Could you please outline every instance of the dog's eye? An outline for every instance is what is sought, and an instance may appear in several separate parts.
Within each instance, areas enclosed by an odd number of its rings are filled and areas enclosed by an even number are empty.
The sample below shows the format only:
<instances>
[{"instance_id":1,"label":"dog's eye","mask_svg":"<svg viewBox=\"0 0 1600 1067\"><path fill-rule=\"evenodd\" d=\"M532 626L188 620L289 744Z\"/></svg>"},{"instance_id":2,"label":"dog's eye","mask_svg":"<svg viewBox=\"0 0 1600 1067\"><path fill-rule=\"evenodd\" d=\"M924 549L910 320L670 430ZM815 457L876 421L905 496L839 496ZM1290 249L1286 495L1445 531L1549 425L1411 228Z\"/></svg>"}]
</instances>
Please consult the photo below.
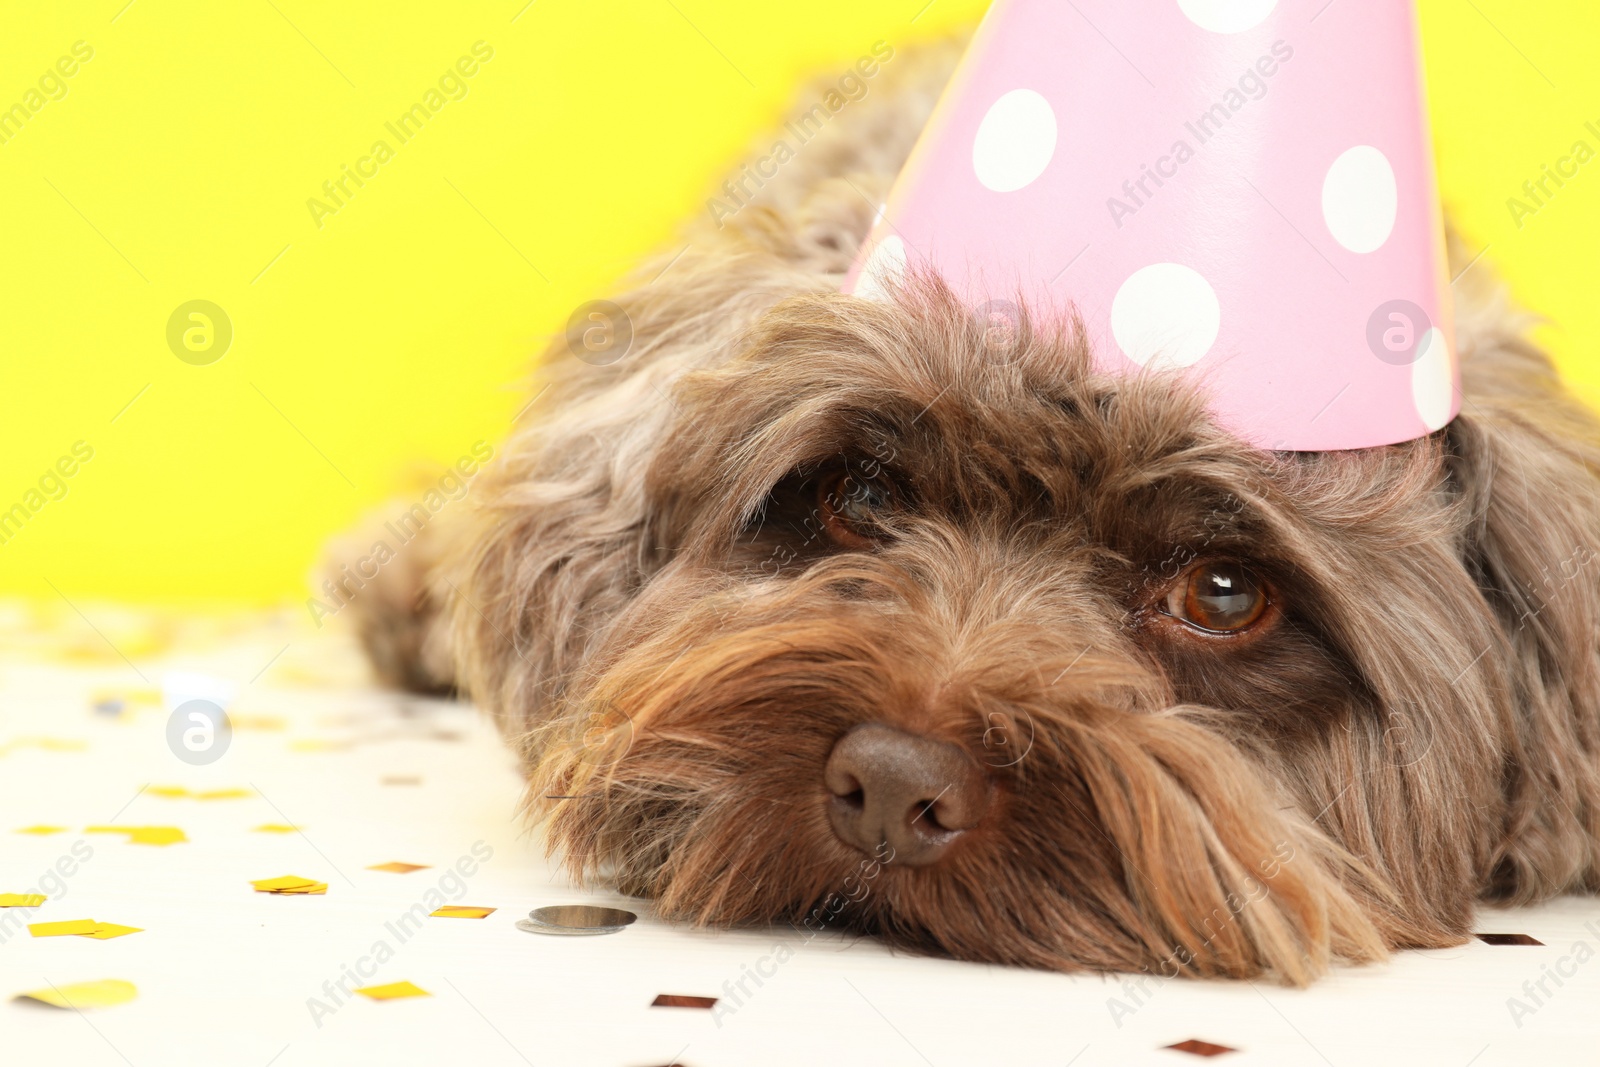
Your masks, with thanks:
<instances>
[{"instance_id":1,"label":"dog's eye","mask_svg":"<svg viewBox=\"0 0 1600 1067\"><path fill-rule=\"evenodd\" d=\"M1261 584L1241 565L1230 562L1214 562L1199 565L1189 570L1169 592L1165 605L1166 613L1204 631L1215 633L1236 633L1247 629L1261 619L1269 602Z\"/></svg>"},{"instance_id":2,"label":"dog's eye","mask_svg":"<svg viewBox=\"0 0 1600 1067\"><path fill-rule=\"evenodd\" d=\"M848 470L826 476L819 482L817 505L824 529L835 542L848 548L867 548L884 535L881 520L895 502L893 490L882 477L870 477Z\"/></svg>"}]
</instances>

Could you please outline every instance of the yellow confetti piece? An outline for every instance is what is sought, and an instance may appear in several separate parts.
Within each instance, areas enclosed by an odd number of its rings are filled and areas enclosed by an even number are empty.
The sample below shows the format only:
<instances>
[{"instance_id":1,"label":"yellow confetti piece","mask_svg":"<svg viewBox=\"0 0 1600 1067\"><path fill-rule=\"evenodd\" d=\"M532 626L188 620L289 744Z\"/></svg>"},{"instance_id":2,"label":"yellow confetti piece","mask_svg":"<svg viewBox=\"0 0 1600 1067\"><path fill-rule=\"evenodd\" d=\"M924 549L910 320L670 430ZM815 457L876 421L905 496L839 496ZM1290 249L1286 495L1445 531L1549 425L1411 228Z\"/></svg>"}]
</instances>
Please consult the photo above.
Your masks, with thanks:
<instances>
[{"instance_id":1,"label":"yellow confetti piece","mask_svg":"<svg viewBox=\"0 0 1600 1067\"><path fill-rule=\"evenodd\" d=\"M0 744L0 756L7 756L10 752L27 748L35 748L51 752L83 751L88 748L87 742L80 739L64 739L45 737L23 737Z\"/></svg>"},{"instance_id":2,"label":"yellow confetti piece","mask_svg":"<svg viewBox=\"0 0 1600 1067\"><path fill-rule=\"evenodd\" d=\"M287 720L279 716L244 714L229 714L230 721L235 731L244 730L279 731L287 728Z\"/></svg>"},{"instance_id":3,"label":"yellow confetti piece","mask_svg":"<svg viewBox=\"0 0 1600 1067\"><path fill-rule=\"evenodd\" d=\"M308 738L291 740L288 746L290 750L298 752L309 752L330 751L345 747L339 743L326 739Z\"/></svg>"},{"instance_id":4,"label":"yellow confetti piece","mask_svg":"<svg viewBox=\"0 0 1600 1067\"><path fill-rule=\"evenodd\" d=\"M19 907L37 907L43 904L47 898L41 894L26 894L0 893L0 908Z\"/></svg>"},{"instance_id":5,"label":"yellow confetti piece","mask_svg":"<svg viewBox=\"0 0 1600 1067\"><path fill-rule=\"evenodd\" d=\"M119 833L128 835L128 843L161 846L189 841L183 830L175 827L130 827L101 825L85 827L85 833Z\"/></svg>"},{"instance_id":6,"label":"yellow confetti piece","mask_svg":"<svg viewBox=\"0 0 1600 1067\"><path fill-rule=\"evenodd\" d=\"M43 937L75 935L93 933L99 924L93 919L77 920L30 924L28 929L34 938Z\"/></svg>"},{"instance_id":7,"label":"yellow confetti piece","mask_svg":"<svg viewBox=\"0 0 1600 1067\"><path fill-rule=\"evenodd\" d=\"M137 996L137 989L131 982L109 979L104 980L49 987L17 994L13 1000L29 1000L62 1009L89 1009L113 1006L131 1001Z\"/></svg>"},{"instance_id":8,"label":"yellow confetti piece","mask_svg":"<svg viewBox=\"0 0 1600 1067\"><path fill-rule=\"evenodd\" d=\"M22 828L15 831L17 833L44 836L64 832L68 828L64 827L47 825L36 825L28 827Z\"/></svg>"},{"instance_id":9,"label":"yellow confetti piece","mask_svg":"<svg viewBox=\"0 0 1600 1067\"><path fill-rule=\"evenodd\" d=\"M429 914L434 917L467 918L478 919L485 918L493 913L498 909L472 906L445 905Z\"/></svg>"},{"instance_id":10,"label":"yellow confetti piece","mask_svg":"<svg viewBox=\"0 0 1600 1067\"><path fill-rule=\"evenodd\" d=\"M190 794L187 788L179 786L161 786L151 785L146 788L145 793L152 796L174 798L188 797Z\"/></svg>"},{"instance_id":11,"label":"yellow confetti piece","mask_svg":"<svg viewBox=\"0 0 1600 1067\"><path fill-rule=\"evenodd\" d=\"M284 834L298 832L299 828L293 825L281 824L264 824L253 828L253 832L259 832L280 834Z\"/></svg>"},{"instance_id":12,"label":"yellow confetti piece","mask_svg":"<svg viewBox=\"0 0 1600 1067\"><path fill-rule=\"evenodd\" d=\"M142 928L137 928L111 923L97 923L93 930L80 935L86 937L101 940L106 940L139 932L143 932Z\"/></svg>"},{"instance_id":13,"label":"yellow confetti piece","mask_svg":"<svg viewBox=\"0 0 1600 1067\"><path fill-rule=\"evenodd\" d=\"M396 861L367 867L370 870L397 873L408 873L419 870L428 869L429 865L419 865Z\"/></svg>"},{"instance_id":14,"label":"yellow confetti piece","mask_svg":"<svg viewBox=\"0 0 1600 1067\"><path fill-rule=\"evenodd\" d=\"M194 798L202 801L227 799L246 798L253 795L249 789L235 787L204 791L191 794Z\"/></svg>"},{"instance_id":15,"label":"yellow confetti piece","mask_svg":"<svg viewBox=\"0 0 1600 1067\"><path fill-rule=\"evenodd\" d=\"M359 988L353 991L375 1000L387 1000L418 996L431 996L431 994L408 981L401 981L383 985Z\"/></svg>"},{"instance_id":16,"label":"yellow confetti piece","mask_svg":"<svg viewBox=\"0 0 1600 1067\"><path fill-rule=\"evenodd\" d=\"M327 891L327 883L292 875L288 875L265 880L251 881L255 891L284 895L324 895Z\"/></svg>"}]
</instances>

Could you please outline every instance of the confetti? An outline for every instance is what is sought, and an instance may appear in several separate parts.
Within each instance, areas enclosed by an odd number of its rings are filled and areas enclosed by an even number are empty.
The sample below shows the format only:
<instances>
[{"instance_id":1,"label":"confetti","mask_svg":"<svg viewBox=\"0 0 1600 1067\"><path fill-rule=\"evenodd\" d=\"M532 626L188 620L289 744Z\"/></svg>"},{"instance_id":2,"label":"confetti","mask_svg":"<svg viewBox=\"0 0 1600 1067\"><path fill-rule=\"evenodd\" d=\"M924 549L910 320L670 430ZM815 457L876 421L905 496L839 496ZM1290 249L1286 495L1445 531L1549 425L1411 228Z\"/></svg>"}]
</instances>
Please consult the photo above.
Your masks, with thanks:
<instances>
[{"instance_id":1,"label":"confetti","mask_svg":"<svg viewBox=\"0 0 1600 1067\"><path fill-rule=\"evenodd\" d=\"M0 744L0 757L7 756L10 752L26 748L35 748L47 751L59 752L72 751L85 751L88 747L87 742L80 739L62 739L46 737L23 737Z\"/></svg>"},{"instance_id":2,"label":"confetti","mask_svg":"<svg viewBox=\"0 0 1600 1067\"><path fill-rule=\"evenodd\" d=\"M137 996L137 989L132 983L122 980L108 979L45 988L17 994L13 1000L29 1000L57 1008L80 1010L113 1006L131 1001Z\"/></svg>"},{"instance_id":3,"label":"confetti","mask_svg":"<svg viewBox=\"0 0 1600 1067\"><path fill-rule=\"evenodd\" d=\"M191 791L181 786L150 786L144 791L149 795L168 798L188 798L200 800L214 800L252 797L252 791L238 787L201 791Z\"/></svg>"},{"instance_id":4,"label":"confetti","mask_svg":"<svg viewBox=\"0 0 1600 1067\"><path fill-rule=\"evenodd\" d=\"M493 913L498 909L473 906L446 905L430 913L434 917L466 918L481 919Z\"/></svg>"},{"instance_id":5,"label":"confetti","mask_svg":"<svg viewBox=\"0 0 1600 1067\"><path fill-rule=\"evenodd\" d=\"M158 826L146 827L96 826L86 827L86 833L122 833L128 835L128 843L157 846L162 846L189 841L183 830L175 827L164 827Z\"/></svg>"},{"instance_id":6,"label":"confetti","mask_svg":"<svg viewBox=\"0 0 1600 1067\"><path fill-rule=\"evenodd\" d=\"M1200 1057L1207 1058L1213 1057L1238 1050L1233 1048L1212 1043L1197 1039L1188 1040L1164 1047L1171 1050L1183 1052Z\"/></svg>"},{"instance_id":7,"label":"confetti","mask_svg":"<svg viewBox=\"0 0 1600 1067\"><path fill-rule=\"evenodd\" d=\"M407 980L383 985L359 988L353 991L375 1000L381 1001L418 996L431 996L432 994L420 988Z\"/></svg>"},{"instance_id":8,"label":"confetti","mask_svg":"<svg viewBox=\"0 0 1600 1067\"><path fill-rule=\"evenodd\" d=\"M659 994L650 1005L654 1007L688 1008L708 1010L714 1007L718 998L688 995Z\"/></svg>"},{"instance_id":9,"label":"confetti","mask_svg":"<svg viewBox=\"0 0 1600 1067\"><path fill-rule=\"evenodd\" d=\"M381 784L387 786L417 786L421 785L421 781L420 777L414 776L386 776L381 780Z\"/></svg>"},{"instance_id":10,"label":"confetti","mask_svg":"<svg viewBox=\"0 0 1600 1067\"><path fill-rule=\"evenodd\" d=\"M0 893L0 908L19 907L26 907L30 908L42 905L48 899L42 894L26 894Z\"/></svg>"},{"instance_id":11,"label":"confetti","mask_svg":"<svg viewBox=\"0 0 1600 1067\"><path fill-rule=\"evenodd\" d=\"M429 869L429 865L419 865L396 861L367 867L371 870L404 874L424 869Z\"/></svg>"},{"instance_id":12,"label":"confetti","mask_svg":"<svg viewBox=\"0 0 1600 1067\"><path fill-rule=\"evenodd\" d=\"M15 831L17 833L44 836L64 832L68 828L64 827L47 825L36 825L28 827L22 828Z\"/></svg>"},{"instance_id":13,"label":"confetti","mask_svg":"<svg viewBox=\"0 0 1600 1067\"><path fill-rule=\"evenodd\" d=\"M287 875L275 878L255 881L251 883L255 891L281 895L325 895L328 888L326 883L293 875Z\"/></svg>"},{"instance_id":14,"label":"confetti","mask_svg":"<svg viewBox=\"0 0 1600 1067\"><path fill-rule=\"evenodd\" d=\"M253 828L253 832L284 834L298 832L300 828L294 825L282 824L264 824Z\"/></svg>"},{"instance_id":15,"label":"confetti","mask_svg":"<svg viewBox=\"0 0 1600 1067\"><path fill-rule=\"evenodd\" d=\"M139 932L143 932L142 928L138 928L110 923L96 923L94 929L81 935L90 938L100 940L106 940Z\"/></svg>"},{"instance_id":16,"label":"confetti","mask_svg":"<svg viewBox=\"0 0 1600 1067\"><path fill-rule=\"evenodd\" d=\"M280 731L287 728L287 720L279 716L260 714L230 714L230 720L234 730Z\"/></svg>"},{"instance_id":17,"label":"confetti","mask_svg":"<svg viewBox=\"0 0 1600 1067\"><path fill-rule=\"evenodd\" d=\"M290 751L303 752L316 752L337 750L346 746L332 740L313 738L292 739L289 743Z\"/></svg>"},{"instance_id":18,"label":"confetti","mask_svg":"<svg viewBox=\"0 0 1600 1067\"><path fill-rule=\"evenodd\" d=\"M77 920L30 924L29 929L32 936L36 938L43 937L77 935L94 933L98 925L94 919Z\"/></svg>"},{"instance_id":19,"label":"confetti","mask_svg":"<svg viewBox=\"0 0 1600 1067\"><path fill-rule=\"evenodd\" d=\"M162 797L186 797L190 795L186 788L179 786L160 786L152 785L147 787L145 791L148 795Z\"/></svg>"}]
</instances>

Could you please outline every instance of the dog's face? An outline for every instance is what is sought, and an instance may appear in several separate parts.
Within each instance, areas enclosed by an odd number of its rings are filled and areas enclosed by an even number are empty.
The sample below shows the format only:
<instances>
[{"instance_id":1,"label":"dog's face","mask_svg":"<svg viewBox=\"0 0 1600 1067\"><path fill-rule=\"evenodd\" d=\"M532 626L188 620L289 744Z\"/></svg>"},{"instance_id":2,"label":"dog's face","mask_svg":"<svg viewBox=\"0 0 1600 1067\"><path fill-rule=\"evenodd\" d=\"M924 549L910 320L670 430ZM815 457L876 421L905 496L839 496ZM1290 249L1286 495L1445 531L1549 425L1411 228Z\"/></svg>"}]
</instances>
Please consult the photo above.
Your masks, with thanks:
<instances>
[{"instance_id":1,"label":"dog's face","mask_svg":"<svg viewBox=\"0 0 1600 1067\"><path fill-rule=\"evenodd\" d=\"M788 922L803 931L854 930L958 958L1039 966L1310 979L1332 958L1375 959L1390 946L1451 944L1468 930L1472 901L1504 854L1510 641L1483 593L1443 438L1356 453L1304 456L1251 449L1215 429L1194 389L1158 375L1118 379L1094 374L1082 343L1022 323L998 338L936 290L895 305L810 297L776 309L741 356L676 382L671 423L640 477L640 522L627 535L637 578L603 586L571 556L512 572L521 643L545 640L570 650L524 738L535 806L575 868L656 898L665 915L712 923ZM539 634L539 613L584 636Z\"/></svg>"}]
</instances>

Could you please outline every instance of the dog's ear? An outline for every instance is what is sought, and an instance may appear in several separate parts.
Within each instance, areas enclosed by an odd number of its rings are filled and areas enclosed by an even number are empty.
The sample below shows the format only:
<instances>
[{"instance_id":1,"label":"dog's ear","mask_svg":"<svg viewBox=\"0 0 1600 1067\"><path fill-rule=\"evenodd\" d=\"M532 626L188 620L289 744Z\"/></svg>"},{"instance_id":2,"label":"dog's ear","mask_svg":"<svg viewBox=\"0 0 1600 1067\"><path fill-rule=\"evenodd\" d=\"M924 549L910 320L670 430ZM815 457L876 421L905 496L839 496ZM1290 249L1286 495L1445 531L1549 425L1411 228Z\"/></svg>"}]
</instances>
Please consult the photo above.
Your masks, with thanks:
<instances>
[{"instance_id":1,"label":"dog's ear","mask_svg":"<svg viewBox=\"0 0 1600 1067\"><path fill-rule=\"evenodd\" d=\"M1505 641L1489 654L1500 656L1512 712L1501 741L1505 820L1485 891L1508 902L1527 902L1554 895L1596 875L1600 827L1600 523L1600 423L1565 392L1549 360L1517 333L1521 324L1496 307L1463 316L1461 350L1464 393L1462 412L1446 431L1450 473L1467 521L1462 543L1463 560L1494 612Z\"/></svg>"}]
</instances>

